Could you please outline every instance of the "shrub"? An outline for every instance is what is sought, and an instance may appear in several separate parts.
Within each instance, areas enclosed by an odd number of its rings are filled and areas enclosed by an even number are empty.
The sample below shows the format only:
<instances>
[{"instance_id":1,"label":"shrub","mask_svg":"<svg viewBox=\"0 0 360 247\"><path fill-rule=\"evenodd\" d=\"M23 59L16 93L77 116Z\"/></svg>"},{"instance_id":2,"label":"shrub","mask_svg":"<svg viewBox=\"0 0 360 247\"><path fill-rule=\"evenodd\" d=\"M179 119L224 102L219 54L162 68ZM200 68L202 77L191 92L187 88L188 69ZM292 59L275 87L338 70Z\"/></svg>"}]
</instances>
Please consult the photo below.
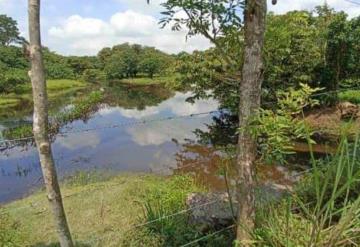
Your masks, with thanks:
<instances>
[{"instance_id":1,"label":"shrub","mask_svg":"<svg viewBox=\"0 0 360 247\"><path fill-rule=\"evenodd\" d=\"M255 231L255 239L259 242L259 246L358 246L360 243L360 236L359 232L360 222L360 158L358 157L359 147L358 149L359 140L350 145L345 138L339 146L337 154L331 158L321 161L312 160L313 169L306 179L302 181L294 194L287 198L277 205L272 205L268 207L259 207L257 220L260 227Z\"/></svg>"},{"instance_id":2,"label":"shrub","mask_svg":"<svg viewBox=\"0 0 360 247\"><path fill-rule=\"evenodd\" d=\"M13 91L18 85L23 84L30 81L28 80L30 80L25 70L15 68L11 68L1 72L0 77L0 93L3 92L8 93Z\"/></svg>"},{"instance_id":3,"label":"shrub","mask_svg":"<svg viewBox=\"0 0 360 247\"><path fill-rule=\"evenodd\" d=\"M71 68L67 67L65 64L59 63L57 64L53 63L49 63L47 64L46 65L46 75L48 79L75 79L75 77L74 73Z\"/></svg>"},{"instance_id":4,"label":"shrub","mask_svg":"<svg viewBox=\"0 0 360 247\"><path fill-rule=\"evenodd\" d=\"M264 109L260 109L258 113L254 118L250 130L253 136L258 138L260 152L264 161L268 163L271 163L275 161L282 163L286 162L285 156L294 153L292 143L296 140L306 140L308 128L303 120L299 116L305 107L312 107L320 103L316 100L311 98L312 94L321 89L317 88L313 89L305 84L300 84L301 88L297 90L290 88L287 92L281 91L277 92L278 102L278 107L276 110Z\"/></svg>"},{"instance_id":5,"label":"shrub","mask_svg":"<svg viewBox=\"0 0 360 247\"><path fill-rule=\"evenodd\" d=\"M360 104L360 90L350 90L343 92L339 93L339 99L342 101L348 101L355 104Z\"/></svg>"},{"instance_id":6,"label":"shrub","mask_svg":"<svg viewBox=\"0 0 360 247\"><path fill-rule=\"evenodd\" d=\"M106 79L106 75L102 70L96 69L86 69L83 73L82 78L84 81L92 83L100 83L105 81Z\"/></svg>"},{"instance_id":7,"label":"shrub","mask_svg":"<svg viewBox=\"0 0 360 247\"><path fill-rule=\"evenodd\" d=\"M144 206L144 216L142 221L147 222L153 222L141 230L129 233L128 239L124 246L143 246L142 244L136 245L132 245L129 243L143 243L144 234L150 235L152 240L157 240L159 244L154 246L181 246L194 240L205 236L211 233L202 233L192 226L188 224L188 218L186 212L175 214L186 209L185 201L188 194L194 192L202 191L202 189L198 187L190 176L175 176L165 182L160 186L153 187L149 188L143 202ZM210 237L205 237L203 241L201 241L202 246L214 246L218 247L231 245L233 238L232 233L229 231L224 234L215 235ZM154 245L146 245L147 246L152 246ZM174 215L170 217L166 216Z\"/></svg>"}]
</instances>

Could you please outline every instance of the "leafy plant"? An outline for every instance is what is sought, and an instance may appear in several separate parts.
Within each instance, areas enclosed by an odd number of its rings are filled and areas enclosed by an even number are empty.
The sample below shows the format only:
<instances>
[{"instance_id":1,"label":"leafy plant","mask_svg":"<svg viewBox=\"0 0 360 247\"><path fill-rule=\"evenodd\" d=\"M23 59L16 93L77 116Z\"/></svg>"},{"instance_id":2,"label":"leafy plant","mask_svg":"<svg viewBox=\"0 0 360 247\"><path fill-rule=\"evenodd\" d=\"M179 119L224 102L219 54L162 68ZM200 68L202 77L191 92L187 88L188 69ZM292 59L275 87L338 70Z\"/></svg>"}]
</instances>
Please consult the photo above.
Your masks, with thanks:
<instances>
[{"instance_id":1,"label":"leafy plant","mask_svg":"<svg viewBox=\"0 0 360 247\"><path fill-rule=\"evenodd\" d=\"M321 89L317 88L313 89L305 84L300 83L300 89L296 90L292 88L287 91L279 91L277 94L278 101L276 110L264 109L260 109L252 121L251 128L251 132L253 136L258 138L259 146L259 151L263 160L269 163L276 161L282 163L286 163L286 155L294 153L293 148L293 144L295 140L306 140L308 129L305 123L299 115L305 107L312 107L318 104L320 102L310 96Z\"/></svg>"},{"instance_id":2,"label":"leafy plant","mask_svg":"<svg viewBox=\"0 0 360 247\"><path fill-rule=\"evenodd\" d=\"M258 221L260 226L255 233L255 237L258 241L260 246L356 246L360 245L360 195L359 191L360 181L359 138L352 144L344 137L335 156L320 162L312 158L313 168L307 178L302 181L294 194L284 200L279 204L264 208L259 208Z\"/></svg>"}]
</instances>

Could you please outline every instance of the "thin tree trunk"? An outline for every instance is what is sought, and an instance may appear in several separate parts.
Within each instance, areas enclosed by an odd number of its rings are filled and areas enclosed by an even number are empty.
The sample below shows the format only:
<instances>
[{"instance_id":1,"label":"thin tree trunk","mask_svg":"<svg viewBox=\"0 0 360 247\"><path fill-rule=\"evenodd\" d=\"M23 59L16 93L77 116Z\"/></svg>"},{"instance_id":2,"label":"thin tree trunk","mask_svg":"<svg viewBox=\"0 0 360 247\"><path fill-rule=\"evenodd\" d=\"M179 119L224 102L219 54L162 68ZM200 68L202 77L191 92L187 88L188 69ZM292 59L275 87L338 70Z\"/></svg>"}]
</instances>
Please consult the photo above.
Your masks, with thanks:
<instances>
[{"instance_id":1,"label":"thin tree trunk","mask_svg":"<svg viewBox=\"0 0 360 247\"><path fill-rule=\"evenodd\" d=\"M31 70L29 73L31 79L33 91L34 111L33 131L40 159L44 179L47 191L47 195L52 211L61 246L64 247L72 247L73 245L63 206L61 194L59 186L50 143L48 133L48 118L47 95L43 60L41 47L40 24L40 0L28 0L29 27L30 45L29 49L30 53L31 66Z\"/></svg>"},{"instance_id":2,"label":"thin tree trunk","mask_svg":"<svg viewBox=\"0 0 360 247\"><path fill-rule=\"evenodd\" d=\"M263 79L263 65L262 52L264 41L265 26L267 7L266 0L247 0L244 11L245 21L245 39L244 56L242 72L242 78L240 86L239 119L239 126L240 130L237 151L237 164L238 178L237 183L239 207L238 216L237 240L241 246L250 246L251 234L254 228L255 212L255 197L254 193L255 185L254 177L255 171L256 147L256 140L249 134L249 122L260 106L261 92L261 86Z\"/></svg>"}]
</instances>

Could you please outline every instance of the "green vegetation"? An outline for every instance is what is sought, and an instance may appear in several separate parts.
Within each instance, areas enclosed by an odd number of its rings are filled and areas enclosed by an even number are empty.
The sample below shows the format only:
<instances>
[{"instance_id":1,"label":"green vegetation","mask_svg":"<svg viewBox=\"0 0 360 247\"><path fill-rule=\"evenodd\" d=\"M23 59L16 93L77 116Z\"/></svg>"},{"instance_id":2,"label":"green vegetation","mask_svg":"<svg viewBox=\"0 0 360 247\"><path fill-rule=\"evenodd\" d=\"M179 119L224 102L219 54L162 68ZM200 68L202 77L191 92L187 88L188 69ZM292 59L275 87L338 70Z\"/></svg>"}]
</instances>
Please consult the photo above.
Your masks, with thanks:
<instances>
[{"instance_id":1,"label":"green vegetation","mask_svg":"<svg viewBox=\"0 0 360 247\"><path fill-rule=\"evenodd\" d=\"M137 85L147 85L162 84L173 83L175 80L175 76L156 76L151 78L147 77L130 78L126 79L121 79L122 84L123 83Z\"/></svg>"},{"instance_id":2,"label":"green vegetation","mask_svg":"<svg viewBox=\"0 0 360 247\"><path fill-rule=\"evenodd\" d=\"M61 79L61 80L47 80L47 86L49 101L55 101L60 99L68 94L75 93L75 92L86 88L86 83L80 81L72 80ZM4 94L1 95L0 104L0 109L4 110L11 106L17 106L25 101L30 102L32 101L32 89L30 84L23 84L16 87L16 92Z\"/></svg>"},{"instance_id":3,"label":"green vegetation","mask_svg":"<svg viewBox=\"0 0 360 247\"><path fill-rule=\"evenodd\" d=\"M173 240L180 244L196 238L200 235L194 235L194 230L185 225L186 214L160 221L156 225L134 228L130 227L151 220L150 207L154 211L162 214L172 213L184 209L186 196L191 192L202 191L202 189L195 185L192 179L186 176L180 176L169 179L148 175L138 175L130 174L109 178L103 176L91 174L79 174L64 183L62 187L65 208L75 240L79 245L105 246L172 246ZM57 242L56 234L53 230L52 219L44 192L39 192L29 197L9 204L0 209L0 214L6 213L7 217L0 217L1 234L15 243L9 246L28 246L53 244Z\"/></svg>"},{"instance_id":4,"label":"green vegetation","mask_svg":"<svg viewBox=\"0 0 360 247\"><path fill-rule=\"evenodd\" d=\"M356 104L360 104L360 90L347 90L349 91L340 92L339 95L339 99L342 101L347 101Z\"/></svg>"},{"instance_id":5,"label":"green vegetation","mask_svg":"<svg viewBox=\"0 0 360 247\"><path fill-rule=\"evenodd\" d=\"M318 100L311 98L312 94L320 90L319 88L313 89L305 84L300 84L300 89L298 90L290 89L289 92L278 92L277 96L278 100L278 108L274 111L270 109L260 109L259 113L253 118L251 134L259 140L259 147L261 155L261 160L269 164L278 163L286 163L286 156L295 153L293 144L297 141L306 142L309 129L304 118L300 116L306 107L313 107L319 104ZM313 145L314 141L310 140Z\"/></svg>"},{"instance_id":6,"label":"green vegetation","mask_svg":"<svg viewBox=\"0 0 360 247\"><path fill-rule=\"evenodd\" d=\"M70 123L75 120L80 119L87 119L94 111L98 109L99 104L103 101L104 97L102 93L98 91L93 91L89 95L79 98L74 102L73 107L65 111L58 113L51 117L51 126L49 130L50 134L55 134L58 132L59 128L66 124ZM4 130L3 135L6 139L14 139L19 138L28 137L33 135L32 130L32 125L22 125ZM52 89L57 88L56 86Z\"/></svg>"},{"instance_id":7,"label":"green vegetation","mask_svg":"<svg viewBox=\"0 0 360 247\"><path fill-rule=\"evenodd\" d=\"M127 43L117 45L111 48L103 48L98 54L98 58L108 80L135 78L140 74L147 75L151 80L155 74L163 76L167 74L167 70L171 67L174 62L174 58L171 56L152 47L141 46L137 44L131 45Z\"/></svg>"},{"instance_id":8,"label":"green vegetation","mask_svg":"<svg viewBox=\"0 0 360 247\"><path fill-rule=\"evenodd\" d=\"M360 74L360 55L358 47L360 40L360 17L347 20L345 12L336 12L326 5L317 7L314 12L302 11L294 11L281 15L276 15L271 12L268 16L265 38L264 57L265 65L262 100L265 108L277 101L276 95L279 90L286 91L290 88L299 88L301 83L305 83L314 88L319 87L324 88L324 94L319 97L321 105L334 104L337 100L337 93L327 93L336 90L341 86L352 84L357 87ZM219 100L223 107L231 110L235 115L238 110L239 93L238 83L241 77L237 74L237 70L228 66L228 62L223 58L221 49L213 48L205 51L196 51L191 54L182 53L177 56L177 62L174 70L180 74L178 85L190 87L195 94L194 98L208 97L212 96ZM231 57L237 69L243 61L234 58L241 57L243 44L238 42L234 45L233 35L228 34L227 38L219 40L226 51L227 56ZM242 37L243 33L239 31L238 35Z\"/></svg>"},{"instance_id":9,"label":"green vegetation","mask_svg":"<svg viewBox=\"0 0 360 247\"><path fill-rule=\"evenodd\" d=\"M261 246L355 246L360 244L360 236L358 231L360 224L360 195L359 191L360 165L358 140L353 143L349 143L345 137L338 148L338 150L335 156L324 160L312 160L313 170L299 184L296 191L292 196L285 199L278 204L265 208L260 208L258 217L259 227L256 231L256 237Z\"/></svg>"}]
</instances>

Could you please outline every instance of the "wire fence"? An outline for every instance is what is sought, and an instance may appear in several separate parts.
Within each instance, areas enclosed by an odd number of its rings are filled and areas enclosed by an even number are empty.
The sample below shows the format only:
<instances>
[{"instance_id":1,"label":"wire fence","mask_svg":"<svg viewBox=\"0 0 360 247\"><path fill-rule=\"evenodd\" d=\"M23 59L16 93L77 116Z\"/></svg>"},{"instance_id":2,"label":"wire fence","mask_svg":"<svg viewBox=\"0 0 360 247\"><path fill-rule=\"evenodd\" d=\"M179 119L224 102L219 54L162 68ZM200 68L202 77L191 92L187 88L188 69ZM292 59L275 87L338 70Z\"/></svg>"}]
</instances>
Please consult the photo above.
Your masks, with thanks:
<instances>
[{"instance_id":1,"label":"wire fence","mask_svg":"<svg viewBox=\"0 0 360 247\"><path fill-rule=\"evenodd\" d=\"M57 136L62 136L66 137L67 135L72 134L83 133L93 131L99 131L107 129L119 128L128 126L141 125L147 124L178 119L193 118L198 116L207 115L211 115L216 113L220 113L225 112L221 110L212 111L192 114L187 115L175 116L164 117L156 119L146 119L135 121L112 124L105 126L97 126L92 128L82 129L74 129L67 131L60 131ZM181 210L177 212L167 215L142 223L132 225L127 228L126 231L131 231L138 228L147 226L163 220L171 218L180 215L186 214L196 209L212 205L218 202L218 200L208 202L197 206ZM191 246L195 244L210 238L218 234L220 234L233 228L237 225L232 225L194 240L182 246L182 247ZM12 139L0 140L0 144L8 145L10 143L22 142L26 142L30 140L33 140L33 136ZM36 208L38 204L33 204L12 209L6 209L0 208L0 216L7 213L30 208ZM330 94L342 91L349 90L359 89L359 87L351 88L315 94L311 97L315 97L323 95ZM64 199L71 197L76 196L84 192L82 191L72 194L63 196ZM100 241L109 236L104 236L96 239L85 243L89 244L96 241ZM198 162L191 163L180 168L192 167L191 166L197 165L202 161ZM59 157L61 158L55 159L56 162L63 160L64 157ZM166 168L158 170L156 171L159 172L162 170L170 170L167 166ZM122 184L116 184L116 183L111 186L119 186ZM294 176L299 176L299 174L295 174ZM89 234L96 233L94 232ZM38 181L40 178L36 180Z\"/></svg>"},{"instance_id":2,"label":"wire fence","mask_svg":"<svg viewBox=\"0 0 360 247\"><path fill-rule=\"evenodd\" d=\"M180 119L192 118L198 116L206 115L210 115L216 113L223 113L228 111L222 110L215 110L213 111L203 112L184 115L163 117L155 119L145 119L134 121L124 122L112 124L104 126L98 126L91 128L78 129L74 129L67 131L60 131L57 135L61 136L65 136L68 134L82 133L86 132L99 131L107 129L119 128L124 127L138 125L143 125L151 123ZM346 91L353 90L360 90L360 86L356 87L353 87L317 93L311 95L311 97L316 97L324 95L329 95ZM19 142L32 140L35 138L32 136L25 137L10 139L6 139L0 140L0 148L1 144L5 144L15 142ZM265 104L270 104L277 103L277 100L273 100L275 101L265 102Z\"/></svg>"},{"instance_id":3,"label":"wire fence","mask_svg":"<svg viewBox=\"0 0 360 247\"><path fill-rule=\"evenodd\" d=\"M74 129L67 131L61 131L56 135L66 137L66 135L70 134L83 133L88 132L99 131L109 129L119 128L138 125L143 125L153 123L173 120L180 119L194 118L200 116L207 115L211 115L215 113L220 113L225 111L221 110L214 110L216 111L211 111L198 113L188 114L189 115L173 116L165 117L154 119L145 119L136 121L124 122L109 125L105 126L99 126L91 128L78 129ZM8 139L0 140L0 146L1 148L1 144L6 144L16 142L22 142L32 140L35 138L32 136L28 136L26 137L16 138L12 139Z\"/></svg>"}]
</instances>

